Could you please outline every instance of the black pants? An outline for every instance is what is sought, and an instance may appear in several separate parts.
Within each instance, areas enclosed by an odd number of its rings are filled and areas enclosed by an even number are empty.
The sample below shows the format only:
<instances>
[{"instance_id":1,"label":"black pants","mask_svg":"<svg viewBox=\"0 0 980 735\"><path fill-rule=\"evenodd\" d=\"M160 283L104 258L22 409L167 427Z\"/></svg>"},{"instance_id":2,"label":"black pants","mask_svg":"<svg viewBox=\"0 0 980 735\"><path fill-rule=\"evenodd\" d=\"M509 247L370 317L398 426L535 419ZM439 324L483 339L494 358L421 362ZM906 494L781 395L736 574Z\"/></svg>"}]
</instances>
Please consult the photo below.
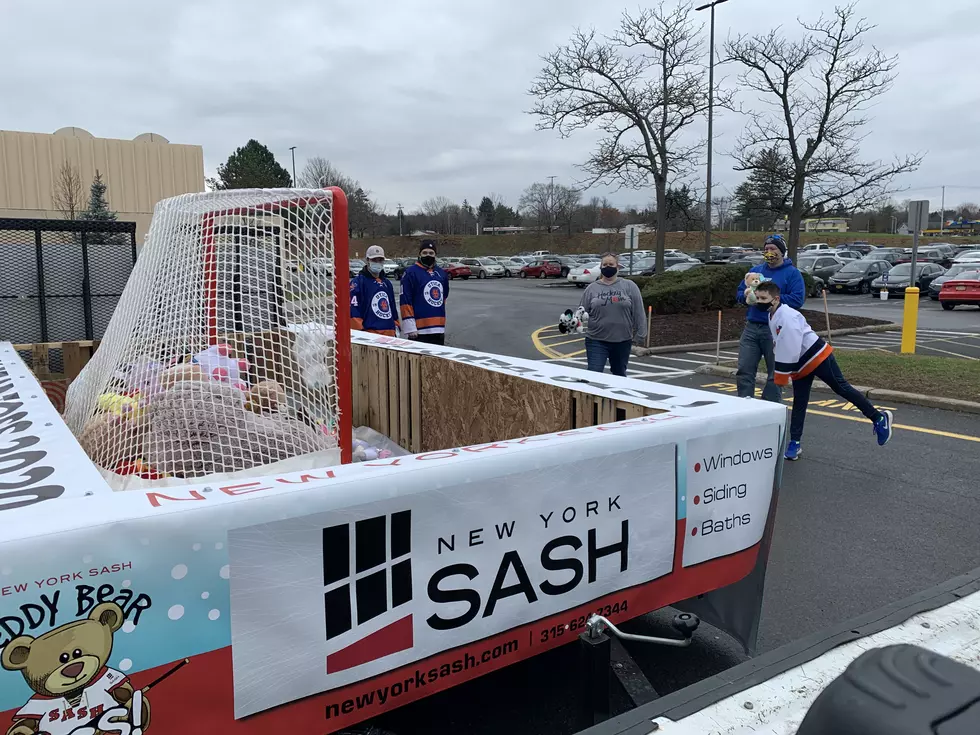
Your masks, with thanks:
<instances>
[{"instance_id":1,"label":"black pants","mask_svg":"<svg viewBox=\"0 0 980 735\"><path fill-rule=\"evenodd\" d=\"M436 334L418 334L415 341L441 346L445 345L445 333L438 333Z\"/></svg>"},{"instance_id":2,"label":"black pants","mask_svg":"<svg viewBox=\"0 0 980 735\"><path fill-rule=\"evenodd\" d=\"M833 390L837 395L851 403L874 423L883 416L866 397L849 384L842 374L832 353L808 376L793 381L794 397L791 418L790 437L791 441L798 441L802 438L808 403L814 378L819 378Z\"/></svg>"}]
</instances>

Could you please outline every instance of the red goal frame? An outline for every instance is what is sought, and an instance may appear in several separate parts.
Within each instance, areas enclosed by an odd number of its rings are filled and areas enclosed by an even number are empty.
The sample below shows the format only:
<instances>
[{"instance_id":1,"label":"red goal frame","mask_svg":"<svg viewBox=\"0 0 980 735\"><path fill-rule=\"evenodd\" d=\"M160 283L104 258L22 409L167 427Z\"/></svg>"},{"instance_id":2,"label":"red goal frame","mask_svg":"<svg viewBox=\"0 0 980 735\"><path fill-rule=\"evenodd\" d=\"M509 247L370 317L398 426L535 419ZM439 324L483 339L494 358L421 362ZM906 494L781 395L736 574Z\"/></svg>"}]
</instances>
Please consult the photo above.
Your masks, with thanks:
<instances>
[{"instance_id":1,"label":"red goal frame","mask_svg":"<svg viewBox=\"0 0 980 735\"><path fill-rule=\"evenodd\" d=\"M330 202L330 210L333 247L333 268L332 281L334 304L335 375L338 405L337 439L341 452L341 464L352 463L352 379L351 372L352 358L350 325L349 232L348 201L344 192L338 187L328 187L322 190L327 196L314 196L293 200L285 200L247 208L235 208L208 212L203 216L202 229L208 340L211 345L218 341L217 258L214 243L214 219L222 216L247 214L248 210L259 209L274 212L285 207L295 207Z\"/></svg>"}]
</instances>

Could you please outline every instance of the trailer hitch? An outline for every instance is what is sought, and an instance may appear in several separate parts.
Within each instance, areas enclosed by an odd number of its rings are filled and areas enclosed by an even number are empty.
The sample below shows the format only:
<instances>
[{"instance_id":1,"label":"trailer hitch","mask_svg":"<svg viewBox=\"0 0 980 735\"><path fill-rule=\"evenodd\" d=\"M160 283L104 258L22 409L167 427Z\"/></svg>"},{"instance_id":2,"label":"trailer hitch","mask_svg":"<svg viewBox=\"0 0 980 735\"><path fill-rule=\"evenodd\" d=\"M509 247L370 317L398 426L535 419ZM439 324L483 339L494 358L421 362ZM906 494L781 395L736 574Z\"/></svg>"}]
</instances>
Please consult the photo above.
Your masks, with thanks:
<instances>
[{"instance_id":1,"label":"trailer hitch","mask_svg":"<svg viewBox=\"0 0 980 735\"><path fill-rule=\"evenodd\" d=\"M700 621L697 616L689 613L679 613L673 618L672 627L683 637L679 638L669 638L632 634L621 631L604 616L594 614L589 617L585 624L586 634L590 639L597 639L607 630L620 639L638 642L679 647L686 647L690 645L693 639L693 635L700 625Z\"/></svg>"}]
</instances>

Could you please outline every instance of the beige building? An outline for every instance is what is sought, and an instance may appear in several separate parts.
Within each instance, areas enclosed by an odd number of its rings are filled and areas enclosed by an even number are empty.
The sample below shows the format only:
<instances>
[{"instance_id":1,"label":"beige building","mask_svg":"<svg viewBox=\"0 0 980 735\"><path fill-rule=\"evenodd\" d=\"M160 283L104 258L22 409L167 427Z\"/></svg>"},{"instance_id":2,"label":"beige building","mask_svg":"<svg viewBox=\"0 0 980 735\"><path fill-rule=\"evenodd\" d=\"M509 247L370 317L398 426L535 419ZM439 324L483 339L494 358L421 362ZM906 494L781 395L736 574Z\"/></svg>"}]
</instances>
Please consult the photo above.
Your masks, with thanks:
<instances>
[{"instance_id":1,"label":"beige building","mask_svg":"<svg viewBox=\"0 0 980 735\"><path fill-rule=\"evenodd\" d=\"M847 218L812 218L810 219L804 219L801 224L801 231L809 233L848 233L850 220ZM774 223L773 229L777 231L789 231L789 219L783 218Z\"/></svg>"},{"instance_id":2,"label":"beige building","mask_svg":"<svg viewBox=\"0 0 980 735\"><path fill-rule=\"evenodd\" d=\"M97 138L81 128L66 127L52 134L0 131L0 217L25 218L62 218L66 216L57 204L60 173L66 161L77 171L81 187L81 211L87 208L90 186L97 169L106 183L108 204L121 221L135 221L137 225L137 241L141 243L148 229L154 206L161 199L185 193L204 191L204 163L202 146L173 144L158 134L145 133L131 140Z\"/></svg>"}]
</instances>

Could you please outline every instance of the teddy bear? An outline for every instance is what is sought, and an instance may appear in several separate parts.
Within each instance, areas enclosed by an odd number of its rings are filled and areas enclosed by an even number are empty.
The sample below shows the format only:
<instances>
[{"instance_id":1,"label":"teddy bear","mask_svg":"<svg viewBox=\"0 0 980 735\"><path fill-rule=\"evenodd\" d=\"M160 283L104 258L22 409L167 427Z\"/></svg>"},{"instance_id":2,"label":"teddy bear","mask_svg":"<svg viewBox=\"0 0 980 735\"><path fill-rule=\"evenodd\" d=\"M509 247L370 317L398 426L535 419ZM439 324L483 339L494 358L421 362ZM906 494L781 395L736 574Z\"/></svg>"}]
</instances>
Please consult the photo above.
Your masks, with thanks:
<instances>
[{"instance_id":1,"label":"teddy bear","mask_svg":"<svg viewBox=\"0 0 980 735\"><path fill-rule=\"evenodd\" d=\"M757 299L755 291L758 285L769 280L757 272L748 272L744 278L745 286L744 296L746 304L753 305L757 303Z\"/></svg>"},{"instance_id":2,"label":"teddy bear","mask_svg":"<svg viewBox=\"0 0 980 735\"><path fill-rule=\"evenodd\" d=\"M271 380L264 380L251 387L246 393L245 402L245 408L257 414L277 412L286 402L286 395L284 390L278 382Z\"/></svg>"},{"instance_id":3,"label":"teddy bear","mask_svg":"<svg viewBox=\"0 0 980 735\"><path fill-rule=\"evenodd\" d=\"M179 363L167 368L162 374L160 378L160 383L164 390L168 390L178 383L184 381L193 381L204 382L210 379L204 372L203 368L199 365L188 361Z\"/></svg>"},{"instance_id":4,"label":"teddy bear","mask_svg":"<svg viewBox=\"0 0 980 735\"><path fill-rule=\"evenodd\" d=\"M131 722L134 691L126 675L107 666L113 645L113 634L122 627L125 616L121 607L112 601L96 605L87 618L67 623L35 638L25 634L14 638L0 652L0 666L9 671L19 671L35 694L15 714L6 735L36 735L41 732L56 735L84 730L97 734L116 730L112 723ZM144 693L140 692L141 705L139 723L145 733L150 723L150 705Z\"/></svg>"}]
</instances>

